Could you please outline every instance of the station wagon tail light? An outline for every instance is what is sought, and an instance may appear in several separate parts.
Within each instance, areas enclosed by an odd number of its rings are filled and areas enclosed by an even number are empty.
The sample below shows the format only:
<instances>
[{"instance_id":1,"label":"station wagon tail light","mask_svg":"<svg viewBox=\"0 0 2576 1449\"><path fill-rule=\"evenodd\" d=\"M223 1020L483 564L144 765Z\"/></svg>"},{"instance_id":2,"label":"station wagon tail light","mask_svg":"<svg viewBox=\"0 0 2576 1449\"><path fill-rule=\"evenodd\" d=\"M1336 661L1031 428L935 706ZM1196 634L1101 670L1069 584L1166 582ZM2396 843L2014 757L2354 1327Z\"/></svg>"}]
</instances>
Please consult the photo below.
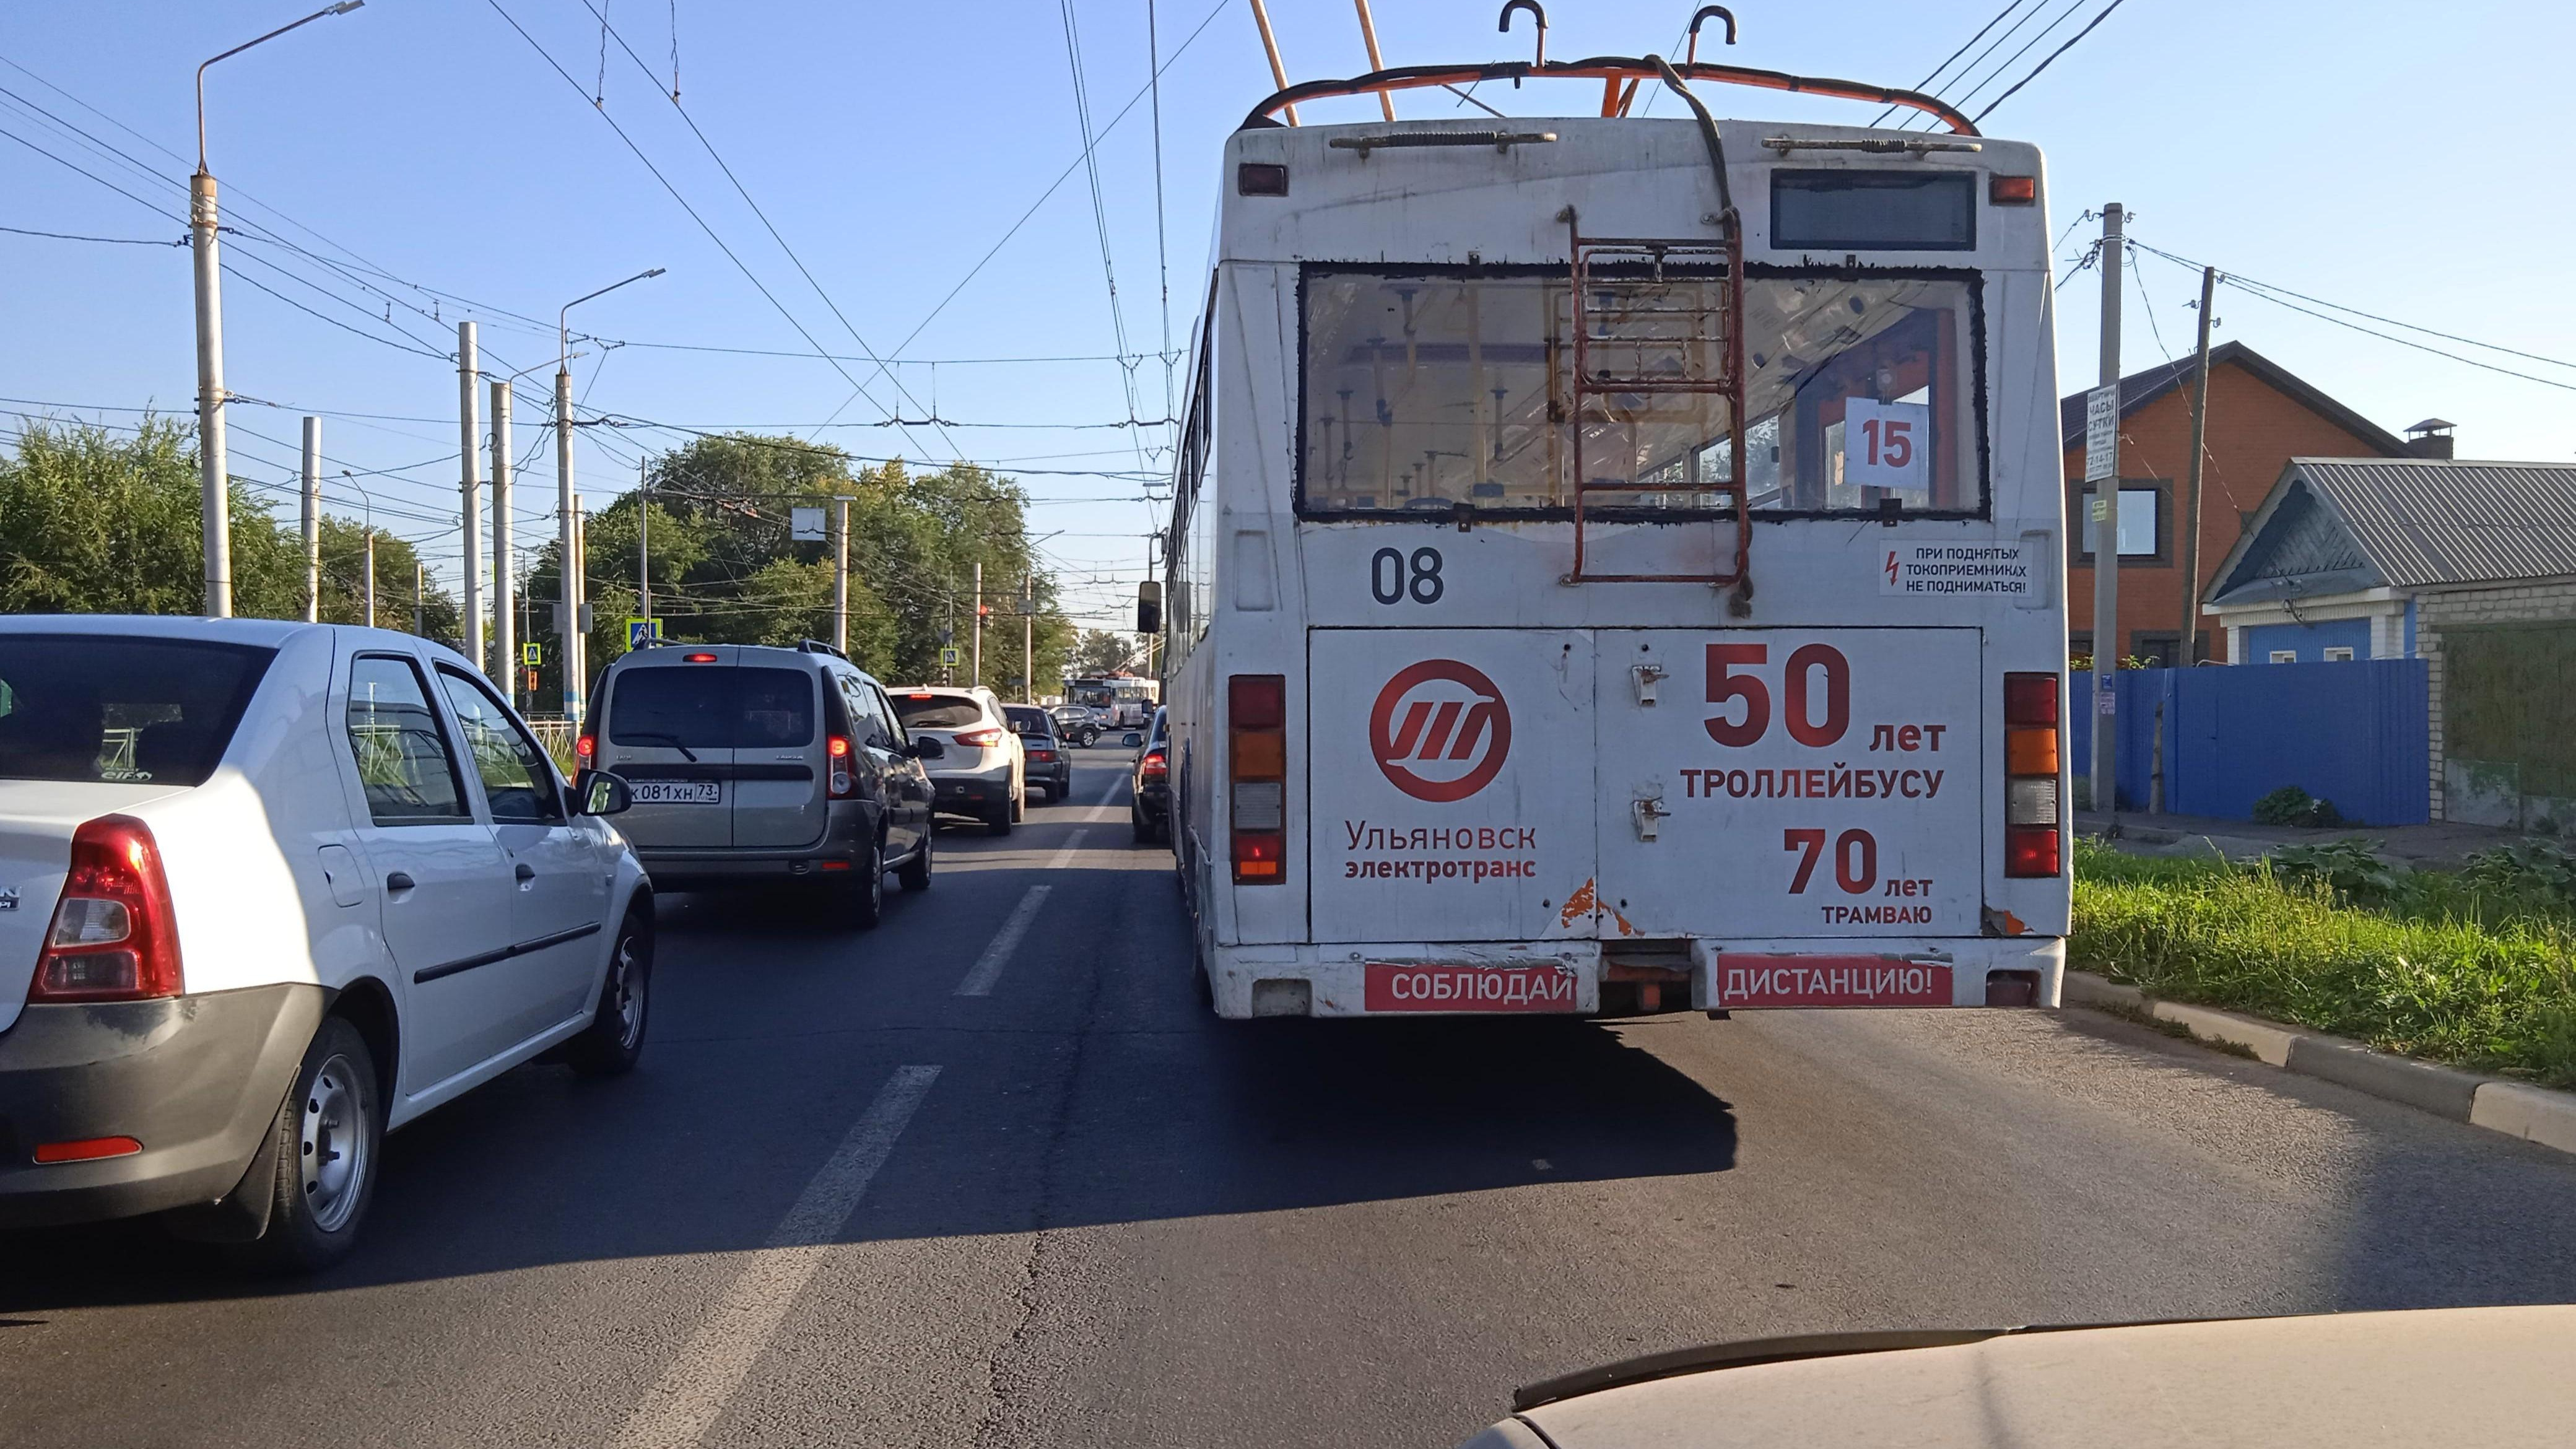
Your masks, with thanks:
<instances>
[{"instance_id":1,"label":"station wagon tail light","mask_svg":"<svg viewBox=\"0 0 2576 1449\"><path fill-rule=\"evenodd\" d=\"M997 728L986 727L958 733L953 737L959 745L980 749L999 744L1004 732Z\"/></svg>"},{"instance_id":2,"label":"station wagon tail light","mask_svg":"<svg viewBox=\"0 0 2576 1449\"><path fill-rule=\"evenodd\" d=\"M1282 675L1235 675L1228 682L1229 751L1228 755L1232 877L1236 884L1277 884L1285 882L1285 681Z\"/></svg>"},{"instance_id":3,"label":"station wagon tail light","mask_svg":"<svg viewBox=\"0 0 2576 1449\"><path fill-rule=\"evenodd\" d=\"M167 882L155 840L145 824L129 816L110 815L81 824L72 840L69 869L27 997L32 1002L93 1002L142 1000L179 995L183 988L181 961Z\"/></svg>"},{"instance_id":4,"label":"station wagon tail light","mask_svg":"<svg viewBox=\"0 0 2576 1449\"><path fill-rule=\"evenodd\" d=\"M718 662L718 656L710 652L694 652L682 656L685 663L709 663Z\"/></svg>"},{"instance_id":5,"label":"station wagon tail light","mask_svg":"<svg viewBox=\"0 0 2576 1449\"><path fill-rule=\"evenodd\" d=\"M575 744L575 752L578 760L585 765L595 762L597 745L595 736L586 733L577 737Z\"/></svg>"},{"instance_id":6,"label":"station wagon tail light","mask_svg":"<svg viewBox=\"0 0 2576 1449\"><path fill-rule=\"evenodd\" d=\"M836 799L853 797L856 792L856 781L851 762L852 746L849 737L836 734L827 737L828 775L828 797Z\"/></svg>"},{"instance_id":7,"label":"station wagon tail light","mask_svg":"<svg viewBox=\"0 0 2576 1449\"><path fill-rule=\"evenodd\" d=\"M2005 876L2010 877L2055 877L2062 873L2063 841L2060 793L2062 679L2054 673L2008 673L2005 677Z\"/></svg>"}]
</instances>

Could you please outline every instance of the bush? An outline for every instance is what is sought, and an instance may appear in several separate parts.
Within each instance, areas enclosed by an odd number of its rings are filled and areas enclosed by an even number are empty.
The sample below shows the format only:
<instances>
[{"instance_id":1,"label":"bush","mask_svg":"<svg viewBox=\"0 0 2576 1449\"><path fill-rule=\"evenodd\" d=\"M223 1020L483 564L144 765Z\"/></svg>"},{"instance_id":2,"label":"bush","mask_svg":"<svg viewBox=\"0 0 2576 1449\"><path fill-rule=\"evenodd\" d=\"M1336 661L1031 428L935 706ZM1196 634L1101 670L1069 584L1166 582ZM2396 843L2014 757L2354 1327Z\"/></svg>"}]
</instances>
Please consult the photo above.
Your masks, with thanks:
<instances>
[{"instance_id":1,"label":"bush","mask_svg":"<svg viewBox=\"0 0 2576 1449\"><path fill-rule=\"evenodd\" d=\"M2287 846L2271 856L2272 869L2286 880L2323 883L2342 899L2374 903L2385 901L2399 889L2399 872L2377 857L2375 843L2360 837L2349 837L2331 843Z\"/></svg>"},{"instance_id":2,"label":"bush","mask_svg":"<svg viewBox=\"0 0 2576 1449\"><path fill-rule=\"evenodd\" d=\"M2576 907L2576 852L2549 842L2535 840L2495 847L2468 857L2460 876L2470 884L2499 894L2536 896L2560 906Z\"/></svg>"},{"instance_id":3,"label":"bush","mask_svg":"<svg viewBox=\"0 0 2576 1449\"><path fill-rule=\"evenodd\" d=\"M2331 801L2315 798L2299 787L2291 784L2274 791L2255 802L2251 812L2254 822L2275 826L2326 828L2360 824L2342 816Z\"/></svg>"},{"instance_id":4,"label":"bush","mask_svg":"<svg viewBox=\"0 0 2576 1449\"><path fill-rule=\"evenodd\" d=\"M2366 907L2334 883L2331 867L2234 866L2220 859L2134 858L2079 840L2069 957L2162 996L2240 1009L2365 1041L2385 1049L2564 1086L2576 1086L2576 909L2546 906L2527 891L2507 896L2458 873L2391 874L2380 903ZM2339 844L2315 848L2330 862L2346 854Z\"/></svg>"}]
</instances>

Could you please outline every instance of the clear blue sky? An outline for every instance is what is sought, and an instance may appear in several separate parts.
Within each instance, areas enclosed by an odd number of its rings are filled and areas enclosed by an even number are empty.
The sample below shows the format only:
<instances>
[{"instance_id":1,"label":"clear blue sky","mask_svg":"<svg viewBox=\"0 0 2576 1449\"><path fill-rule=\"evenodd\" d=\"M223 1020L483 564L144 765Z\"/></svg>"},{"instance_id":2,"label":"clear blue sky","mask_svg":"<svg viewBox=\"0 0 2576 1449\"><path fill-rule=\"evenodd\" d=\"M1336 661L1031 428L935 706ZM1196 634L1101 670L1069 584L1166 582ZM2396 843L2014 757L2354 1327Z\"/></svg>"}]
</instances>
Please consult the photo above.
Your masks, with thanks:
<instances>
[{"instance_id":1,"label":"clear blue sky","mask_svg":"<svg viewBox=\"0 0 2576 1449\"><path fill-rule=\"evenodd\" d=\"M814 339L838 355L862 351L669 104L675 8L681 102L870 350L902 357L903 412L975 423L946 430L814 425L877 422L898 399L881 381L867 401L821 360L593 345L574 370L588 407L687 425L796 429L868 456L976 457L1025 482L1075 605L1110 623L1141 572L1151 510L1135 475L1163 469L1162 431L1093 426L1129 418L1086 173L1078 167L943 309L941 302L1082 151L1058 7L596 0L654 78L611 41L581 0L376 0L219 65L209 77L211 159L233 222L263 224L340 269L248 237L227 241L236 268L346 329L235 281L226 284L229 387L285 406L234 409L235 471L281 485L292 479L298 411L324 411L331 466L362 470L386 522L453 567L454 366L346 331L446 354L460 315L483 319L486 367L547 359L556 307L652 265L670 270L575 312L575 330L635 341L810 352L811 347L618 139L591 94ZM2576 26L2568 6L2131 0L1986 123L2048 149L2057 229L2107 199L2126 203L2139 240L2319 298L2550 358L2576 357L2563 240L2576 232L2561 93ZM181 237L194 64L318 4L11 0L0 23L0 85L141 161L147 177L0 96L0 126L152 202L151 208L0 138L0 225L141 240ZM187 411L194 387L186 252L0 235L0 396ZM2462 456L2569 459L2576 392L2479 370L2222 290L2219 337L2245 341L2393 430L2432 414L2458 421ZM1245 0L1156 0L1166 73L1160 102L1173 345L1183 345L1205 253L1221 138L1270 84ZM1911 85L2004 3L1851 3L1831 7L1745 4L1739 60L1755 65ZM1163 346L1152 126L1140 100L1099 147L1100 180L1129 352ZM1521 57L1528 39L1494 33L1495 3L1376 0L1390 63ZM1076 5L1093 125L1105 127L1146 81L1145 0ZM1689 5L1557 0L1552 54L1671 49ZM2149 256L2129 294L2128 369L2191 346L2193 274ZM1365 69L1349 4L1272 0L1292 78ZM593 503L632 485L637 457L672 435L588 430L576 472ZM1969 104L1973 111L2099 11L2105 0L2025 0L2036 16L1952 96L2065 13L2069 17ZM2089 273L2062 292L2061 375L2070 391L2093 381L2098 287ZM1852 110L1758 92L1722 92L1721 115L1851 117ZM524 477L522 538L550 528L551 450ZM1135 370L1135 417L1162 417L1165 376L1153 358ZM2576 370L2417 339L2575 386ZM1510 109L1550 109L1549 90L1486 97ZM1591 94L1556 87L1553 109L1580 112ZM574 77L557 75L503 11ZM523 404L520 447L542 437Z\"/></svg>"}]
</instances>

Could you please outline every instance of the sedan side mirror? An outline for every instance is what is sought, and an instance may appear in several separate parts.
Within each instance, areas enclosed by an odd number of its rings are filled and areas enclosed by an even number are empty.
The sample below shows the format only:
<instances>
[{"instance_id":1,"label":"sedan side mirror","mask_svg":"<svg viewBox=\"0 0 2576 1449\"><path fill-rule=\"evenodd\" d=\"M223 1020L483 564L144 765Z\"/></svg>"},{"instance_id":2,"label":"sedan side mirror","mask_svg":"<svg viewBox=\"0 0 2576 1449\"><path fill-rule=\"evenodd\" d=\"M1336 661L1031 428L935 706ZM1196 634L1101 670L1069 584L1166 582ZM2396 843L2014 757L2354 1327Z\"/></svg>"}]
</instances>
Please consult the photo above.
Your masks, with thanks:
<instances>
[{"instance_id":1,"label":"sedan side mirror","mask_svg":"<svg viewBox=\"0 0 2576 1449\"><path fill-rule=\"evenodd\" d=\"M915 741L909 746L907 753L913 758L927 760L943 759L946 753L945 746L937 739L924 737Z\"/></svg>"},{"instance_id":2,"label":"sedan side mirror","mask_svg":"<svg viewBox=\"0 0 2576 1449\"><path fill-rule=\"evenodd\" d=\"M616 773L596 768L583 768L577 776L573 788L578 813L591 816L608 816L628 811L633 803L632 791L627 781Z\"/></svg>"}]
</instances>

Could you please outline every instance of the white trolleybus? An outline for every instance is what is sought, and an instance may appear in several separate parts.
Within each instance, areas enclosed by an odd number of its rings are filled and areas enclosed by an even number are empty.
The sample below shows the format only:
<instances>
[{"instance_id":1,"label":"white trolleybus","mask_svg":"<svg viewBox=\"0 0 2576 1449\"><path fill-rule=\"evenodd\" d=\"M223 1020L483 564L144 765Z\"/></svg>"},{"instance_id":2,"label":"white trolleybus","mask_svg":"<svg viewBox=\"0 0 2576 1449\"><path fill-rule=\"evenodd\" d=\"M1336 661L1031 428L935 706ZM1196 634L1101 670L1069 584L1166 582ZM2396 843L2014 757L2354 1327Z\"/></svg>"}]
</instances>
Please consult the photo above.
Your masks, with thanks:
<instances>
[{"instance_id":1,"label":"white trolleybus","mask_svg":"<svg viewBox=\"0 0 2576 1449\"><path fill-rule=\"evenodd\" d=\"M2068 920L2061 472L2041 156L1916 93L1654 57L1384 70L1277 92L1230 139L1161 591L1176 849L1205 983L1222 1017L2057 1004ZM1298 102L1447 85L1509 96L1522 80L1592 82L1600 116L1283 125ZM1690 84L1745 83L1928 111L1945 132L1712 119ZM1630 115L1638 90L1663 85L1688 104L1675 120Z\"/></svg>"}]
</instances>

